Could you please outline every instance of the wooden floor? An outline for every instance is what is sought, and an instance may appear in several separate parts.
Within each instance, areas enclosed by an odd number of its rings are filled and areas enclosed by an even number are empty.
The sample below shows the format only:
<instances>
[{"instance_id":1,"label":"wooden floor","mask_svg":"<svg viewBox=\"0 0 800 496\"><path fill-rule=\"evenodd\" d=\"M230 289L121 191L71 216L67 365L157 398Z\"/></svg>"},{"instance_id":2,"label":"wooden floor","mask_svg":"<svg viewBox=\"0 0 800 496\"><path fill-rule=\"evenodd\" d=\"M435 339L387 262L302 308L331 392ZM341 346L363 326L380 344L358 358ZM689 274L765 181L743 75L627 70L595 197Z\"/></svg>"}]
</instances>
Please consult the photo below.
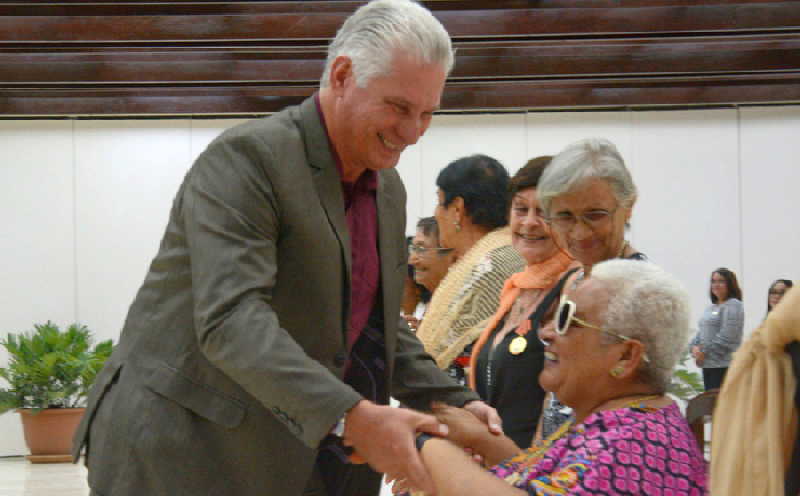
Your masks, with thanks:
<instances>
[{"instance_id":1,"label":"wooden floor","mask_svg":"<svg viewBox=\"0 0 800 496\"><path fill-rule=\"evenodd\" d=\"M7 458L0 458L0 496L88 496L89 491L86 479L86 468L82 465L74 465L70 463L44 464L31 464L22 457L11 457Z\"/></svg>"}]
</instances>

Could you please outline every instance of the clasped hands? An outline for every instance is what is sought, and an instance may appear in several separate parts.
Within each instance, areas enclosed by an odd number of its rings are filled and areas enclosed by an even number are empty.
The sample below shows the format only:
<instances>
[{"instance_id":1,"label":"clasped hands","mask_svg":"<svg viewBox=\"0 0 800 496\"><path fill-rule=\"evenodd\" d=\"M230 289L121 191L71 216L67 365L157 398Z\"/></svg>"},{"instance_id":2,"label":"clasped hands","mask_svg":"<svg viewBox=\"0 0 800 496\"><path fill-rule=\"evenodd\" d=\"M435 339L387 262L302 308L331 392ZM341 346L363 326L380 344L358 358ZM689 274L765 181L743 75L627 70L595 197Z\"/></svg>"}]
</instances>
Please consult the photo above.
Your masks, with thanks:
<instances>
[{"instance_id":1,"label":"clasped hands","mask_svg":"<svg viewBox=\"0 0 800 496\"><path fill-rule=\"evenodd\" d=\"M438 404L433 405L434 415L427 414L407 409L378 405L363 399L347 413L343 443L355 449L352 462L366 462L376 471L385 473L389 482L395 481L398 488L421 490L430 494L434 494L434 485L415 447L416 434L423 432L436 436L445 437L461 446L468 447L479 435L498 435L502 433L500 418L495 409L480 401L470 401L462 409Z\"/></svg>"}]
</instances>

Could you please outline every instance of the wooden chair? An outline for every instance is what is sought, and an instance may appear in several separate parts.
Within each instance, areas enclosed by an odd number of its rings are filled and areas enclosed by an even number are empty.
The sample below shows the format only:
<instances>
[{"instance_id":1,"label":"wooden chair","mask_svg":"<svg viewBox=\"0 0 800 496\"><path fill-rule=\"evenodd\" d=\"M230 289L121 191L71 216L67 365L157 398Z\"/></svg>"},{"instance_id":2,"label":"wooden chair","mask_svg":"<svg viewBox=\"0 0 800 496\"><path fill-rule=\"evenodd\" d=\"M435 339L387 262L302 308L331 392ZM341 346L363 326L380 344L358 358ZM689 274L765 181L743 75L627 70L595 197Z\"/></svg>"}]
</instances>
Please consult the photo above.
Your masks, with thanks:
<instances>
[{"instance_id":1,"label":"wooden chair","mask_svg":"<svg viewBox=\"0 0 800 496\"><path fill-rule=\"evenodd\" d=\"M704 452L705 444L704 431L706 422L712 418L718 394L720 389L711 389L692 398L688 403L686 410L686 418L693 432L702 452Z\"/></svg>"}]
</instances>

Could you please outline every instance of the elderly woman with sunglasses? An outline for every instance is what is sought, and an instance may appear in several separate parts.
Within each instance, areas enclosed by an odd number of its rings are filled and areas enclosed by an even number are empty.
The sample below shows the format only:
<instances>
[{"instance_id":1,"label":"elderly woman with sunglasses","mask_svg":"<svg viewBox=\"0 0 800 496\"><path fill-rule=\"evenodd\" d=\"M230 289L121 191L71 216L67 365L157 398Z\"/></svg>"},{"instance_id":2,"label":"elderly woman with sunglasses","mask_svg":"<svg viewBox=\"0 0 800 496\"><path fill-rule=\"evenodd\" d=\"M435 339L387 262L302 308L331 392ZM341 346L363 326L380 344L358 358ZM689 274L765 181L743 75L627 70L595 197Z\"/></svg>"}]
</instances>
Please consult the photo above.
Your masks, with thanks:
<instances>
[{"instance_id":1,"label":"elderly woman with sunglasses","mask_svg":"<svg viewBox=\"0 0 800 496\"><path fill-rule=\"evenodd\" d=\"M489 433L484 425L454 407L436 407L437 416L450 428L446 438L436 438L422 433L416 441L439 496L587 494L674 495L703 495L706 490L706 463L678 406L664 394L687 338L689 311L687 293L676 279L651 263L616 260L596 264L591 278L581 282L569 296L562 297L553 323L539 330L548 360L538 379L543 388L556 393L573 411L572 418L550 437L521 452L511 439ZM488 472L462 451L465 446L484 458Z\"/></svg>"}]
</instances>

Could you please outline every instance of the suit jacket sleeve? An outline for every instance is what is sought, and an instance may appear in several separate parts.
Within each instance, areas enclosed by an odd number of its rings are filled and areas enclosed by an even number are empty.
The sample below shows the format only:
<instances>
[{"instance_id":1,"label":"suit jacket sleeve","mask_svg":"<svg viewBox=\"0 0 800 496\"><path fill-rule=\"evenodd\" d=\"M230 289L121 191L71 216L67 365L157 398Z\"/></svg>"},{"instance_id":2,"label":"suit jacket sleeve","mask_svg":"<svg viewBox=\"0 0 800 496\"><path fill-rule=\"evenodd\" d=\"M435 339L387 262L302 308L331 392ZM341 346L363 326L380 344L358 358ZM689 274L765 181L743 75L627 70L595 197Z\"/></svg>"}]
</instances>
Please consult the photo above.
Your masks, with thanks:
<instances>
[{"instance_id":1,"label":"suit jacket sleeve","mask_svg":"<svg viewBox=\"0 0 800 496\"><path fill-rule=\"evenodd\" d=\"M419 340L408 328L404 320L399 317L395 366L395 373L393 377L393 396L399 401L415 409L425 411L429 410L431 401L440 401L459 407L470 401L481 399L475 392L458 384L439 368L431 356L427 353Z\"/></svg>"},{"instance_id":2,"label":"suit jacket sleeve","mask_svg":"<svg viewBox=\"0 0 800 496\"><path fill-rule=\"evenodd\" d=\"M309 356L283 327L270 303L277 275L277 244L281 234L280 209L267 172L277 165L269 146L256 135L241 134L217 140L198 160L184 185L182 217L190 253L194 304L194 326L200 348L211 363L224 372L258 400L307 446L315 448L342 414L360 400L361 396L320 363Z\"/></svg>"}]
</instances>

